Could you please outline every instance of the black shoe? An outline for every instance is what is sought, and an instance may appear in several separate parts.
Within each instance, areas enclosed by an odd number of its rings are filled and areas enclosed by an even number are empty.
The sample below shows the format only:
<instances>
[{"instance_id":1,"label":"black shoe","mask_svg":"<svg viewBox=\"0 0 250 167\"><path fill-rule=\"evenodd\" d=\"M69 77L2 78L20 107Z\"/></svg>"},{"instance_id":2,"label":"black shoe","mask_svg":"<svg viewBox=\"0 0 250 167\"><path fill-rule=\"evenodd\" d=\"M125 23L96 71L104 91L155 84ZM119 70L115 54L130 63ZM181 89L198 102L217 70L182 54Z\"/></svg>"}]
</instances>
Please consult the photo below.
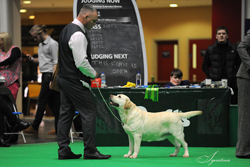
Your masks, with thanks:
<instances>
[{"instance_id":1,"label":"black shoe","mask_svg":"<svg viewBox=\"0 0 250 167\"><path fill-rule=\"evenodd\" d=\"M17 125L17 129L20 131L27 129L31 124L32 123L23 122L25 121L20 120L18 124Z\"/></svg>"},{"instance_id":2,"label":"black shoe","mask_svg":"<svg viewBox=\"0 0 250 167\"><path fill-rule=\"evenodd\" d=\"M61 159L78 159L83 155L81 154L75 154L72 152L69 153L65 155L59 155L58 159L60 160Z\"/></svg>"},{"instance_id":3,"label":"black shoe","mask_svg":"<svg viewBox=\"0 0 250 167\"><path fill-rule=\"evenodd\" d=\"M104 155L99 152L98 150L97 152L96 152L92 154L84 154L84 159L108 159L112 156L110 155Z\"/></svg>"},{"instance_id":4,"label":"black shoe","mask_svg":"<svg viewBox=\"0 0 250 167\"><path fill-rule=\"evenodd\" d=\"M1 134L0 139L0 147L10 147L10 144L5 142L3 136Z\"/></svg>"},{"instance_id":5,"label":"black shoe","mask_svg":"<svg viewBox=\"0 0 250 167\"><path fill-rule=\"evenodd\" d=\"M246 155L244 156L236 156L237 158L250 159L250 155Z\"/></svg>"}]
</instances>

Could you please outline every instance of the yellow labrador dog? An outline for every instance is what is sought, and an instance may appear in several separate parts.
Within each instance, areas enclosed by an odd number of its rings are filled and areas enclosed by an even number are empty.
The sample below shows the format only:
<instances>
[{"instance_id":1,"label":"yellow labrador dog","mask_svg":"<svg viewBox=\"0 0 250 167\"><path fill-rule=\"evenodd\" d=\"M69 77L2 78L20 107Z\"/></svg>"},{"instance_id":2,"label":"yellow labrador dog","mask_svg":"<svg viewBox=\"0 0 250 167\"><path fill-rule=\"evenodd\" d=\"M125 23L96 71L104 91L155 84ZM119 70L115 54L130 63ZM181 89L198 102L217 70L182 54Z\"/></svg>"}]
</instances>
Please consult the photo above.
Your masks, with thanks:
<instances>
[{"instance_id":1,"label":"yellow labrador dog","mask_svg":"<svg viewBox=\"0 0 250 167\"><path fill-rule=\"evenodd\" d=\"M137 158L140 149L141 141L158 141L163 140L167 138L175 147L175 152L169 155L172 157L176 157L180 149L181 145L184 147L185 151L183 157L189 157L188 146L184 139L183 127L182 118L189 118L198 115L202 114L202 111L193 111L182 113L160 112L156 113L152 113L144 111L140 109L132 102L130 100L128 96L121 94L116 95L110 95L110 101L111 99L110 105L116 108L119 112L120 118L124 125L123 127L129 138L129 152L123 157Z\"/></svg>"}]
</instances>

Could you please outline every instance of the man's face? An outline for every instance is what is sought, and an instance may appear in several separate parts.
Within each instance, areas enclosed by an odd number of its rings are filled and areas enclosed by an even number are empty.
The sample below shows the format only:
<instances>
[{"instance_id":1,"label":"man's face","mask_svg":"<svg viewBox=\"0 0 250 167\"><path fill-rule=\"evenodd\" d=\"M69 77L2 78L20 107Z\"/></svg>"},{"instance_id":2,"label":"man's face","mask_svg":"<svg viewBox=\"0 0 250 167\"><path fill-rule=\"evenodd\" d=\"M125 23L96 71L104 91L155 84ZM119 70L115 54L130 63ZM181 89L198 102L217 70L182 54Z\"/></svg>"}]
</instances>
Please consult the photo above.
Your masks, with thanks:
<instances>
[{"instance_id":1,"label":"man's face","mask_svg":"<svg viewBox=\"0 0 250 167\"><path fill-rule=\"evenodd\" d=\"M34 40L35 41L40 42L38 43L43 42L43 39L40 32L39 34L32 32L31 35Z\"/></svg>"},{"instance_id":2,"label":"man's face","mask_svg":"<svg viewBox=\"0 0 250 167\"><path fill-rule=\"evenodd\" d=\"M96 26L96 20L97 22L98 18L97 12L94 12L90 14L86 17L86 23L85 21L84 27L86 27L89 31L95 24Z\"/></svg>"},{"instance_id":3,"label":"man's face","mask_svg":"<svg viewBox=\"0 0 250 167\"><path fill-rule=\"evenodd\" d=\"M170 77L170 81L172 84L177 86L178 84L179 86L182 80L182 77L178 77L175 75L171 76Z\"/></svg>"},{"instance_id":4,"label":"man's face","mask_svg":"<svg viewBox=\"0 0 250 167\"><path fill-rule=\"evenodd\" d=\"M220 42L222 44L227 42L228 36L228 35L225 30L218 30L216 36L216 38L219 44Z\"/></svg>"}]
</instances>

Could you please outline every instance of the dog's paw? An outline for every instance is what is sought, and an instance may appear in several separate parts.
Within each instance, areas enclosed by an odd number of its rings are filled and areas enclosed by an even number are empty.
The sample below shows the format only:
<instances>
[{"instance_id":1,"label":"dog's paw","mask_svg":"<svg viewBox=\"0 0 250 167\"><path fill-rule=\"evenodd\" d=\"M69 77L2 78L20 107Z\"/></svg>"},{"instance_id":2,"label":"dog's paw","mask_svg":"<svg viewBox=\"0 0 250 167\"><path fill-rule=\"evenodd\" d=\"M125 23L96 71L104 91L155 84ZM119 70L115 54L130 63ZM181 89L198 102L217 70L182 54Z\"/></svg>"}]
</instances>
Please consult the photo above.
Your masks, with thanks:
<instances>
[{"instance_id":1,"label":"dog's paw","mask_svg":"<svg viewBox=\"0 0 250 167\"><path fill-rule=\"evenodd\" d=\"M170 157L176 157L178 155L176 154L172 153L174 154L170 154Z\"/></svg>"},{"instance_id":2,"label":"dog's paw","mask_svg":"<svg viewBox=\"0 0 250 167\"><path fill-rule=\"evenodd\" d=\"M132 159L136 159L138 157L136 155L132 155L128 158Z\"/></svg>"},{"instance_id":3,"label":"dog's paw","mask_svg":"<svg viewBox=\"0 0 250 167\"><path fill-rule=\"evenodd\" d=\"M131 156L131 154L126 154L122 157L127 158Z\"/></svg>"},{"instance_id":4,"label":"dog's paw","mask_svg":"<svg viewBox=\"0 0 250 167\"><path fill-rule=\"evenodd\" d=\"M184 154L183 156L184 158L188 158L189 156L189 154Z\"/></svg>"}]
</instances>

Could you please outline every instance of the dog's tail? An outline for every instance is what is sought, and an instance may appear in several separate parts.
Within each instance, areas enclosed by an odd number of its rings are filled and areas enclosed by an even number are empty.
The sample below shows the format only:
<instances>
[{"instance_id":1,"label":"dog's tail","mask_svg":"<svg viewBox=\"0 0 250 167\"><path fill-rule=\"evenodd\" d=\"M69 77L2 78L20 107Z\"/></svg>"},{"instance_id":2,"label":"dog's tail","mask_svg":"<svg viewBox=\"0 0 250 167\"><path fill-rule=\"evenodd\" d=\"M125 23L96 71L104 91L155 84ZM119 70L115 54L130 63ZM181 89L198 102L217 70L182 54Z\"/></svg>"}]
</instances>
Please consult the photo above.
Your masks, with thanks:
<instances>
[{"instance_id":1,"label":"dog's tail","mask_svg":"<svg viewBox=\"0 0 250 167\"><path fill-rule=\"evenodd\" d=\"M191 111L187 112L179 113L181 118L189 118L197 115L201 115L202 113L202 111Z\"/></svg>"}]
</instances>

